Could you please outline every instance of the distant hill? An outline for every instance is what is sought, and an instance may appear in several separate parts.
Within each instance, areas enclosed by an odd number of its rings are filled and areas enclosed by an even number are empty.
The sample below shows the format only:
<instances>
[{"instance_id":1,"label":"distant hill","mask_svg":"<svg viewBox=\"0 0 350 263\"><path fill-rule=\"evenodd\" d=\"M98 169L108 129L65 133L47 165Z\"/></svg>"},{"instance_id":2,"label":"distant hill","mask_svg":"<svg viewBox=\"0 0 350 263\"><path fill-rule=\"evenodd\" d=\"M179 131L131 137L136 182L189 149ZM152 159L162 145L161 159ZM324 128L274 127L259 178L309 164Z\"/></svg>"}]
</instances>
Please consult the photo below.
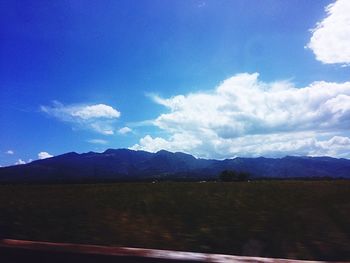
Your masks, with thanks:
<instances>
[{"instance_id":1,"label":"distant hill","mask_svg":"<svg viewBox=\"0 0 350 263\"><path fill-rule=\"evenodd\" d=\"M238 158L222 160L215 160L199 159L187 154L179 152L174 153L163 150L155 153L125 149L109 149L102 153L91 152L80 154L73 152L42 160L34 161L28 164L12 166L0 168L0 183L10 183L23 182L28 183L45 182L49 183L64 182L92 182L162 180L190 180L195 181L216 179L221 171L228 170L244 171L250 173L253 179L266 178L276 178L280 179L295 178L314 178L318 177L341 178L350 178L350 160L327 157L297 157L289 156L282 158Z\"/></svg>"}]
</instances>

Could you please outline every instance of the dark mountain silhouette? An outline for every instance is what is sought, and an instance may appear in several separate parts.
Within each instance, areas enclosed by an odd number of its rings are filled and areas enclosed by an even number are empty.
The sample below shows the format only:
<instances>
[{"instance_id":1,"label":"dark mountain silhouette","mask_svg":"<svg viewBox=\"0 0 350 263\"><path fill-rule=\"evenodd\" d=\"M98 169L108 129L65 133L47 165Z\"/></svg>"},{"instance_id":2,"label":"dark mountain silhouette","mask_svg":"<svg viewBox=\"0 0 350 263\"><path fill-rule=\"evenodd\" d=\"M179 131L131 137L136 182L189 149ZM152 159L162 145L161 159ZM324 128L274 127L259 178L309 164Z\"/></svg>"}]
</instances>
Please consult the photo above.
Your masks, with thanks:
<instances>
[{"instance_id":1,"label":"dark mountain silhouette","mask_svg":"<svg viewBox=\"0 0 350 263\"><path fill-rule=\"evenodd\" d=\"M91 152L80 154L73 152L42 160L34 161L28 164L0 168L0 183L10 183L23 182L27 183L46 182L98 182L121 181L162 180L192 180L196 181L216 179L222 170L233 170L251 173L251 177L256 179L263 178L277 178L281 179L292 178L317 178L321 177L338 178L350 178L350 160L325 157L297 157L289 156L282 158L238 158L222 160L215 160L199 159L187 154L179 152L174 153L163 150L156 153L123 149L109 149L102 153Z\"/></svg>"}]
</instances>

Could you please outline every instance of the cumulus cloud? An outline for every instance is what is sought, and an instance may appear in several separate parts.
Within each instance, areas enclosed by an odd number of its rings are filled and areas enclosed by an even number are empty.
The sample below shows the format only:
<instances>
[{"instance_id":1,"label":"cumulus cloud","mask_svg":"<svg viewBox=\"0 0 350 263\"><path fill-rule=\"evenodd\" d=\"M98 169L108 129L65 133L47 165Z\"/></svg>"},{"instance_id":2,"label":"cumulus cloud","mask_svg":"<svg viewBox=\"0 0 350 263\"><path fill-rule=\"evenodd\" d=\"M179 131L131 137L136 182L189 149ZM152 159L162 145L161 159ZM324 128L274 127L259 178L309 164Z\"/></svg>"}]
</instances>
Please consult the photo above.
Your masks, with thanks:
<instances>
[{"instance_id":1,"label":"cumulus cloud","mask_svg":"<svg viewBox=\"0 0 350 263\"><path fill-rule=\"evenodd\" d=\"M327 17L322 21L317 23L316 27L312 31L312 36L307 46L309 48L314 52L316 59L324 63L329 64L337 63L348 64L350 63L350 0L338 0L337 1L327 6L326 9Z\"/></svg>"},{"instance_id":2,"label":"cumulus cloud","mask_svg":"<svg viewBox=\"0 0 350 263\"><path fill-rule=\"evenodd\" d=\"M120 128L118 131L119 134L126 134L132 132L132 129L128 127L122 127L124 128Z\"/></svg>"},{"instance_id":3,"label":"cumulus cloud","mask_svg":"<svg viewBox=\"0 0 350 263\"><path fill-rule=\"evenodd\" d=\"M167 140L163 138L159 137L154 138L148 134L143 138L141 138L139 144L136 144L130 148L136 150L144 150L152 152L156 152L160 150L165 149L174 152L178 151L192 153L193 149L197 148L203 144L201 140L197 138L190 134L180 133L176 133Z\"/></svg>"},{"instance_id":4,"label":"cumulus cloud","mask_svg":"<svg viewBox=\"0 0 350 263\"><path fill-rule=\"evenodd\" d=\"M119 111L108 105L103 104L87 105L64 105L60 102L54 101L52 106L40 106L41 111L62 121L72 123L82 128L86 128L105 135L114 135L114 128L113 128L115 120L119 118L121 114Z\"/></svg>"},{"instance_id":5,"label":"cumulus cloud","mask_svg":"<svg viewBox=\"0 0 350 263\"><path fill-rule=\"evenodd\" d=\"M282 157L287 155L306 156L327 156L349 158L350 144L350 137L334 136L329 139L322 140L318 140L316 135L312 133L287 134L251 135L231 139L205 138L206 141L199 139L195 142L178 140L179 135L175 136L171 136L168 140L158 137L154 138L148 135L141 139L139 144L132 146L131 149L138 150L145 150L155 152L164 149L174 152L179 151L190 153L198 157L223 159L226 158L233 158L238 156L243 157L257 157L261 156L268 157Z\"/></svg>"},{"instance_id":6,"label":"cumulus cloud","mask_svg":"<svg viewBox=\"0 0 350 263\"><path fill-rule=\"evenodd\" d=\"M52 155L47 152L39 152L38 155L38 159L40 159L40 160L53 157L53 155Z\"/></svg>"},{"instance_id":7,"label":"cumulus cloud","mask_svg":"<svg viewBox=\"0 0 350 263\"><path fill-rule=\"evenodd\" d=\"M266 83L258 80L259 73L248 74L243 72L224 81L213 90L206 92L199 92L167 98L152 96L155 102L166 107L169 111L160 115L153 121L153 125L168 133L167 137L152 137L148 135L141 139L132 149L155 151L162 149L173 151L185 151L201 157L223 158L237 156L282 156L287 154L294 155L328 155L337 156L349 154L350 147L346 133L350 127L350 82L338 83L322 82L315 82L306 87L298 88L292 83L285 81Z\"/></svg>"},{"instance_id":8,"label":"cumulus cloud","mask_svg":"<svg viewBox=\"0 0 350 263\"><path fill-rule=\"evenodd\" d=\"M6 151L6 154L11 155L15 154L14 153L14 151L13 150L10 150Z\"/></svg>"},{"instance_id":9,"label":"cumulus cloud","mask_svg":"<svg viewBox=\"0 0 350 263\"><path fill-rule=\"evenodd\" d=\"M91 139L87 141L90 143L96 144L100 144L104 145L108 143L108 141L101 139Z\"/></svg>"},{"instance_id":10,"label":"cumulus cloud","mask_svg":"<svg viewBox=\"0 0 350 263\"><path fill-rule=\"evenodd\" d=\"M21 159L18 159L15 163L15 165L22 165L27 163Z\"/></svg>"}]
</instances>

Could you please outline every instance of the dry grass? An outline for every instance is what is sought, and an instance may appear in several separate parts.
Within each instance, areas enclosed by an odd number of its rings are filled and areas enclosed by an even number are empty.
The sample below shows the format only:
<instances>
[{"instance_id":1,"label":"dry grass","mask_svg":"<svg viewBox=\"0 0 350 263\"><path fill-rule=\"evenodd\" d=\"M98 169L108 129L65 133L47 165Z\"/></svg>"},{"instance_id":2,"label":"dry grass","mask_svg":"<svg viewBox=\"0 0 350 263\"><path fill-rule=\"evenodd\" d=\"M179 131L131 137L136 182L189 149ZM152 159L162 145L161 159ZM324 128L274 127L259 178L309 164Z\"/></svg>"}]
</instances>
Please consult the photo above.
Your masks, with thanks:
<instances>
[{"instance_id":1,"label":"dry grass","mask_svg":"<svg viewBox=\"0 0 350 263\"><path fill-rule=\"evenodd\" d=\"M350 181L261 181L238 183L132 183L81 185L42 185L34 186L16 185L0 186L0 234L10 238L98 244L194 251L290 258L333 260L350 260Z\"/></svg>"}]
</instances>

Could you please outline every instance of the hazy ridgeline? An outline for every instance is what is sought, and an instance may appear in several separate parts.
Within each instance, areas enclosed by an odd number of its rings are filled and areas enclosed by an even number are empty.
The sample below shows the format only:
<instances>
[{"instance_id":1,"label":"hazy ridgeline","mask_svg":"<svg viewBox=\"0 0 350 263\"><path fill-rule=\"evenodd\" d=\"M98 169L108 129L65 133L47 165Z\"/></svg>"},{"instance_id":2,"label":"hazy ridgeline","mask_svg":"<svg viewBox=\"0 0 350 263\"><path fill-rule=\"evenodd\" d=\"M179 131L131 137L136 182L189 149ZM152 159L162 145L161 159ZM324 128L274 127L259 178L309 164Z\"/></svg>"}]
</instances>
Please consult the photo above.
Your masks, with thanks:
<instances>
[{"instance_id":1,"label":"hazy ridgeline","mask_svg":"<svg viewBox=\"0 0 350 263\"><path fill-rule=\"evenodd\" d=\"M109 149L101 153L91 152L79 154L74 152L64 154L26 164L0 168L0 183L35 183L42 183L46 184L53 183L90 183L160 181L200 181L217 180L223 171L235 171L239 174L246 174L249 179L290 179L294 178L305 179L342 179L350 178L350 160L327 157L303 157L287 156L283 158L266 158L262 157L254 158L237 158L221 160L198 159L191 155L179 152L174 153L162 150L155 153L125 149Z\"/></svg>"},{"instance_id":2,"label":"hazy ridgeline","mask_svg":"<svg viewBox=\"0 0 350 263\"><path fill-rule=\"evenodd\" d=\"M256 181L257 182L221 183L131 183L72 185L0 185L0 233L3 237L22 239L99 244L166 249L275 257L306 259L339 260L350 260L350 181Z\"/></svg>"}]
</instances>

